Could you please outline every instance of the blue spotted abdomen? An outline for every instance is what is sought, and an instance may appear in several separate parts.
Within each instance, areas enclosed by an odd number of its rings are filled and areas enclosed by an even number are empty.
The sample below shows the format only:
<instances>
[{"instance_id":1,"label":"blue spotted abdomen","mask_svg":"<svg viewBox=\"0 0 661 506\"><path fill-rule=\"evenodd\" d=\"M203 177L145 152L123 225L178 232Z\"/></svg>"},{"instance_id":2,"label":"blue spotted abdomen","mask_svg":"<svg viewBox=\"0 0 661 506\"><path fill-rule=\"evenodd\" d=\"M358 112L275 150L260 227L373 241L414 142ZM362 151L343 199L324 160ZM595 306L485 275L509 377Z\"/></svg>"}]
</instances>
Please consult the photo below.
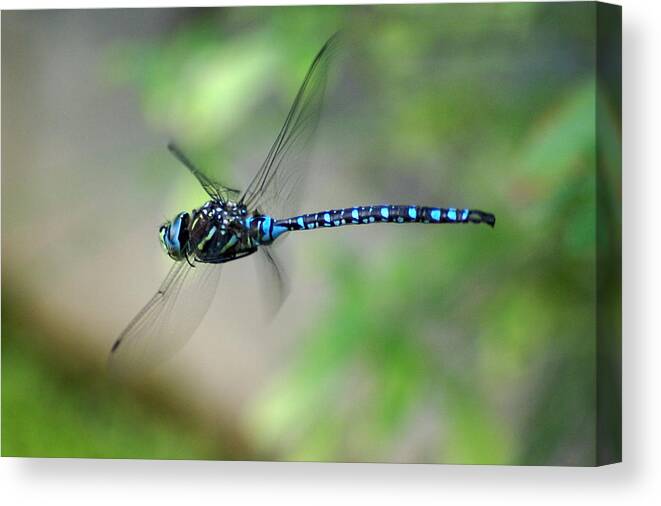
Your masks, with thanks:
<instances>
[{"instance_id":1,"label":"blue spotted abdomen","mask_svg":"<svg viewBox=\"0 0 661 506\"><path fill-rule=\"evenodd\" d=\"M485 223L491 226L495 226L495 218L493 214L471 209L444 208L420 206L394 205L376 205L372 206L360 206L324 211L273 221L273 226L277 235L285 231L294 230L307 230L325 227L378 223Z\"/></svg>"},{"instance_id":2,"label":"blue spotted abdomen","mask_svg":"<svg viewBox=\"0 0 661 506\"><path fill-rule=\"evenodd\" d=\"M257 244L266 245L270 244L279 236L290 229L284 226L280 222L284 220L276 220L270 216L266 215L247 217L246 220L246 227L250 232L250 234Z\"/></svg>"}]
</instances>

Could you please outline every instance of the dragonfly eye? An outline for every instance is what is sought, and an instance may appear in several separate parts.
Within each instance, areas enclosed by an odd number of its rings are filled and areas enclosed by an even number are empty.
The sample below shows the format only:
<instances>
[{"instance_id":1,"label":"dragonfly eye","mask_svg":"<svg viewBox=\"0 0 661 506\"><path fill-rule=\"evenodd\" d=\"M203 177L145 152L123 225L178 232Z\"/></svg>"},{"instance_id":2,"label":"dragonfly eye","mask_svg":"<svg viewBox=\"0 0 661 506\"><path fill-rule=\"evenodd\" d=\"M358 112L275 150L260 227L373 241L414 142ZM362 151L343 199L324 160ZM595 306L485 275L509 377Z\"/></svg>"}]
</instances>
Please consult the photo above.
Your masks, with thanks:
<instances>
[{"instance_id":1,"label":"dragonfly eye","mask_svg":"<svg viewBox=\"0 0 661 506\"><path fill-rule=\"evenodd\" d=\"M161 245L163 248L165 252L169 254L169 251L167 243L167 235L169 232L170 223L165 223L167 224L162 225L159 230L159 237Z\"/></svg>"},{"instance_id":2,"label":"dragonfly eye","mask_svg":"<svg viewBox=\"0 0 661 506\"><path fill-rule=\"evenodd\" d=\"M164 249L172 259L179 261L185 259L185 251L188 246L189 236L189 232L190 214L186 212L182 212L177 215L171 223L167 223L161 226L159 232L160 241Z\"/></svg>"}]
</instances>

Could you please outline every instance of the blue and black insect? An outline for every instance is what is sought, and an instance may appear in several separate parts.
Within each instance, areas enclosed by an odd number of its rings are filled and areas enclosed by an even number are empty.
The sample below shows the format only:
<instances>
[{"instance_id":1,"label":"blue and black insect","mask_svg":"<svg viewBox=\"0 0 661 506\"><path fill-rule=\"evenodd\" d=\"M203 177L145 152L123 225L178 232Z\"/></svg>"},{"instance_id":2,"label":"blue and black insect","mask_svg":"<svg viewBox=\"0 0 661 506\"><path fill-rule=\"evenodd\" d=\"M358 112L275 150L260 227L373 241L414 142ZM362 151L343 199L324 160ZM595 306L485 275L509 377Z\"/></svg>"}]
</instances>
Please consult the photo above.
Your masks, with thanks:
<instances>
[{"instance_id":1,"label":"blue and black insect","mask_svg":"<svg viewBox=\"0 0 661 506\"><path fill-rule=\"evenodd\" d=\"M413 205L366 205L295 215L296 194L307 165L305 154L318 122L325 90L329 59L336 46L337 36L332 36L313 60L283 125L258 172L243 192L223 186L191 162L174 143L168 145L169 150L196 177L211 199L199 208L179 213L175 218L160 227L160 241L165 251L175 262L159 290L112 344L111 359L122 356L127 360L157 360L165 357L180 347L193 333L207 311L218 284L221 264L260 252L267 259L276 280L282 283L282 270L272 251L272 244L281 236L294 231L378 223L466 224L470 223L495 225L494 214L472 209L432 207Z\"/></svg>"}]
</instances>

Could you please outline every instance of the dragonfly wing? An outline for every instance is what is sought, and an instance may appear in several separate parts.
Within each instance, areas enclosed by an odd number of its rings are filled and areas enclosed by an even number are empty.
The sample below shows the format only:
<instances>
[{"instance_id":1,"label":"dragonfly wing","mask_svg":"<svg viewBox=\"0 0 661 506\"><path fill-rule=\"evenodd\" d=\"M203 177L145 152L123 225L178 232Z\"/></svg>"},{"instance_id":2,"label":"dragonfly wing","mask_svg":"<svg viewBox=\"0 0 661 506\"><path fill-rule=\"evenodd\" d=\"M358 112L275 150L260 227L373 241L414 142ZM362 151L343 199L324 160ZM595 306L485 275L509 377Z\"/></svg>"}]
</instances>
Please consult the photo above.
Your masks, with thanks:
<instances>
[{"instance_id":1,"label":"dragonfly wing","mask_svg":"<svg viewBox=\"0 0 661 506\"><path fill-rule=\"evenodd\" d=\"M211 176L200 169L194 164L190 160L174 142L169 142L167 146L169 150L196 178L200 183L206 192L214 199L223 202L239 195L239 191L222 185Z\"/></svg>"},{"instance_id":2,"label":"dragonfly wing","mask_svg":"<svg viewBox=\"0 0 661 506\"><path fill-rule=\"evenodd\" d=\"M261 246L258 251L256 267L258 276L263 288L260 292L264 295L263 299L270 318L274 318L287 297L289 290L288 278L281 262L272 246Z\"/></svg>"},{"instance_id":3,"label":"dragonfly wing","mask_svg":"<svg viewBox=\"0 0 661 506\"><path fill-rule=\"evenodd\" d=\"M221 268L217 265L201 263L190 265L183 260L174 264L157 292L133 319L112 345L109 362L111 369L116 370L147 368L158 364L179 350L188 340L197 328L209 308L217 289Z\"/></svg>"},{"instance_id":4,"label":"dragonfly wing","mask_svg":"<svg viewBox=\"0 0 661 506\"><path fill-rule=\"evenodd\" d=\"M298 199L302 181L307 165L310 144L317 127L321 111L326 85L329 62L338 45L338 37L336 33L326 42L313 61L296 96L283 125L263 164L242 195L240 200L250 209L262 208L271 213L282 217L293 214L297 211Z\"/></svg>"}]
</instances>

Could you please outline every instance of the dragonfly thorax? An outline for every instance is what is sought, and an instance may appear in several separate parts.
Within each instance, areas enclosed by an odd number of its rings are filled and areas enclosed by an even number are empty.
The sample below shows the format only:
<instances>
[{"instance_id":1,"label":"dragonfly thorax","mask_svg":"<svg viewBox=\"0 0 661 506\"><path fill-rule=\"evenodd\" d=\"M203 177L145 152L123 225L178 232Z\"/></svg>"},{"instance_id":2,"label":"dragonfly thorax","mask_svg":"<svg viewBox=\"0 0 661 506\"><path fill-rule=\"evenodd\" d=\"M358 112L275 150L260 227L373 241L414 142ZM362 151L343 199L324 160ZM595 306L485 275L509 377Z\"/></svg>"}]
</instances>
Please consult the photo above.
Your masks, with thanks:
<instances>
[{"instance_id":1,"label":"dragonfly thorax","mask_svg":"<svg viewBox=\"0 0 661 506\"><path fill-rule=\"evenodd\" d=\"M246 206L229 201L225 202L215 200L210 200L198 209L194 209L191 213L181 212L170 222L164 224L160 230L160 239L165 250L171 258L178 261L186 259L210 263L221 263L254 252L256 248L255 241L251 238L248 213Z\"/></svg>"}]
</instances>

